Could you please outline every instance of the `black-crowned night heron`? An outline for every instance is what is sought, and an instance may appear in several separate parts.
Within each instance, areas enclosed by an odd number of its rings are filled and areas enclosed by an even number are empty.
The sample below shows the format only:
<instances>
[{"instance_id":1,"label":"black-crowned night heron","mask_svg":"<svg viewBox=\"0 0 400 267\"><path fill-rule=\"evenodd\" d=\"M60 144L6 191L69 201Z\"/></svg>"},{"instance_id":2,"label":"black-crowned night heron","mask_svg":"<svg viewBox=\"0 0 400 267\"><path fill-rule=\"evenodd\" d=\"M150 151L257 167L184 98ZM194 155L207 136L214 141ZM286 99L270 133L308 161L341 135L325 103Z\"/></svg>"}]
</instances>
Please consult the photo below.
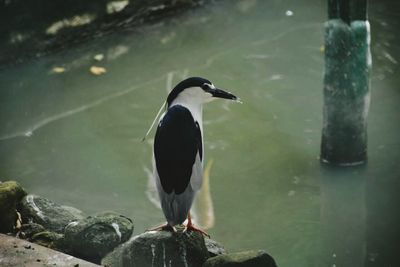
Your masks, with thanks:
<instances>
[{"instance_id":1,"label":"black-crowned night heron","mask_svg":"<svg viewBox=\"0 0 400 267\"><path fill-rule=\"evenodd\" d=\"M199 229L194 227L190 215L190 211L196 192L201 188L203 177L203 164L204 150L202 116L202 108L203 104L217 98L239 101L237 97L230 93L215 87L209 80L198 77L192 77L182 81L170 92L166 101L166 111L160 118L155 137L154 143L153 158L154 176L163 212L167 220L167 224L153 229L170 229L175 230L174 226L183 224L186 219L188 219L186 230L193 230L205 233Z\"/></svg>"}]
</instances>

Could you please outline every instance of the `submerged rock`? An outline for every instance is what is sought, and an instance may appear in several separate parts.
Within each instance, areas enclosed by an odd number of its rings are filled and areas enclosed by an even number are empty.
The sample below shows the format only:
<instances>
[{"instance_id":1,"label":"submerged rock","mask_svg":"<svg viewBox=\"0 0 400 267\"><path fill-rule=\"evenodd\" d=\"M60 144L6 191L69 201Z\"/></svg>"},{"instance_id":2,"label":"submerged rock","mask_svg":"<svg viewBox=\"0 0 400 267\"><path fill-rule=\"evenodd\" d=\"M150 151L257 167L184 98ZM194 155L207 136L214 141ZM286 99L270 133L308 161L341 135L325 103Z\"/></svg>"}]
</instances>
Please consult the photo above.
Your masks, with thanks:
<instances>
[{"instance_id":1,"label":"submerged rock","mask_svg":"<svg viewBox=\"0 0 400 267\"><path fill-rule=\"evenodd\" d=\"M209 256L210 257L214 257L220 255L226 254L225 248L219 243L217 241L207 238L209 239L205 239L205 244L207 248Z\"/></svg>"},{"instance_id":2,"label":"submerged rock","mask_svg":"<svg viewBox=\"0 0 400 267\"><path fill-rule=\"evenodd\" d=\"M177 233L166 231L150 231L134 237L114 250L101 261L102 265L111 266L154 267L172 266L177 267L201 267L208 257L208 253L203 236L199 233L190 231L182 233Z\"/></svg>"},{"instance_id":3,"label":"submerged rock","mask_svg":"<svg viewBox=\"0 0 400 267\"><path fill-rule=\"evenodd\" d=\"M260 250L254 250L250 251L246 251L242 252L232 253L221 255L208 259L202 267L242 267L240 266L247 267L277 267L276 263L272 257L264 251Z\"/></svg>"},{"instance_id":4,"label":"submerged rock","mask_svg":"<svg viewBox=\"0 0 400 267\"><path fill-rule=\"evenodd\" d=\"M134 226L132 220L126 217L110 212L103 213L88 217L84 219L71 222L65 228L65 245L73 255L95 262L99 262L104 256L116 247L130 238L133 232Z\"/></svg>"},{"instance_id":5,"label":"submerged rock","mask_svg":"<svg viewBox=\"0 0 400 267\"><path fill-rule=\"evenodd\" d=\"M28 223L32 222L37 223L41 225L45 228L51 231L58 233L63 233L65 226L71 222L78 220L83 218L83 212L77 209L70 207L57 204L45 198L38 196L29 194L23 198L21 202L18 207L18 209L21 213L22 218L24 223Z\"/></svg>"},{"instance_id":6,"label":"submerged rock","mask_svg":"<svg viewBox=\"0 0 400 267\"><path fill-rule=\"evenodd\" d=\"M16 223L18 216L16 210L16 206L19 201L27 194L25 190L15 181L9 181L5 182L0 182L0 215L1 213L0 220L0 232L5 233L12 232Z\"/></svg>"}]
</instances>

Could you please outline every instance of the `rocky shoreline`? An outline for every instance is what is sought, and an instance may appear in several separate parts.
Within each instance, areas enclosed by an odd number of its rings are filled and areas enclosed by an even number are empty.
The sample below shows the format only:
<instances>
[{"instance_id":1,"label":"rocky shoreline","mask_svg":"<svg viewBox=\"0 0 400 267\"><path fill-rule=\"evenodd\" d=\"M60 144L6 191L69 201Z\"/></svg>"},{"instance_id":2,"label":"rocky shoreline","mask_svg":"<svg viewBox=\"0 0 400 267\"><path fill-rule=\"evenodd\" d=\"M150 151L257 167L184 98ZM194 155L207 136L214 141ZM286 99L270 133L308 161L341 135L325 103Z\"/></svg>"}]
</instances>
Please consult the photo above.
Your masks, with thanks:
<instances>
[{"instance_id":1,"label":"rocky shoreline","mask_svg":"<svg viewBox=\"0 0 400 267\"><path fill-rule=\"evenodd\" d=\"M117 31L136 31L141 25L161 22L165 18L176 16L184 11L201 6L210 0L141 0L133 1L125 0L105 1L91 0L81 1L77 0L61 1L42 0L38 2L32 1L15 0L0 2L0 31L3 33L0 37L0 68L23 62L27 59L40 57L58 51L67 49L77 44L81 44Z\"/></svg>"},{"instance_id":2,"label":"rocky shoreline","mask_svg":"<svg viewBox=\"0 0 400 267\"><path fill-rule=\"evenodd\" d=\"M85 260L92 263L104 266L157 266L212 267L228 267L233 266L262 267L273 267L277 266L273 258L264 251L248 251L233 253L227 253L221 244L198 233L190 231L186 232L150 231L133 236L134 228L134 221L128 217L109 211L88 215L76 208L57 204L48 199L28 193L15 181L0 182L0 232L12 236ZM41 266L37 261L35 266ZM8 246L2 243L0 246ZM17 253L15 257L21 257ZM11 258L7 262L13 262Z\"/></svg>"}]
</instances>

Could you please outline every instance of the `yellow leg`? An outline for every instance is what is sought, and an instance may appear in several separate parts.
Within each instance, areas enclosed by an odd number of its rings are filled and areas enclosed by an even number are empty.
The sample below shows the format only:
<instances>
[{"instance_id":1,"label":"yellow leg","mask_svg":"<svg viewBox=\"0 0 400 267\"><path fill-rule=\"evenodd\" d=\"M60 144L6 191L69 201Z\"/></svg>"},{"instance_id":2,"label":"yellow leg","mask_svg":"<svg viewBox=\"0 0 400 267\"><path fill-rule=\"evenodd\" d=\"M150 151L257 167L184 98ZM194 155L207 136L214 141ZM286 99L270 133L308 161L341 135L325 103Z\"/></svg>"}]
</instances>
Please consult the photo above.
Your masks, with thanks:
<instances>
[{"instance_id":1,"label":"yellow leg","mask_svg":"<svg viewBox=\"0 0 400 267\"><path fill-rule=\"evenodd\" d=\"M154 227L151 228L146 230L147 231L161 231L163 230L176 232L175 228L171 226L167 223L163 224L162 224L158 226Z\"/></svg>"},{"instance_id":2,"label":"yellow leg","mask_svg":"<svg viewBox=\"0 0 400 267\"><path fill-rule=\"evenodd\" d=\"M186 228L186 230L195 231L201 233L203 235L208 237L209 239L210 237L210 235L204 231L194 226L192 222L190 212L188 214L188 222Z\"/></svg>"}]
</instances>

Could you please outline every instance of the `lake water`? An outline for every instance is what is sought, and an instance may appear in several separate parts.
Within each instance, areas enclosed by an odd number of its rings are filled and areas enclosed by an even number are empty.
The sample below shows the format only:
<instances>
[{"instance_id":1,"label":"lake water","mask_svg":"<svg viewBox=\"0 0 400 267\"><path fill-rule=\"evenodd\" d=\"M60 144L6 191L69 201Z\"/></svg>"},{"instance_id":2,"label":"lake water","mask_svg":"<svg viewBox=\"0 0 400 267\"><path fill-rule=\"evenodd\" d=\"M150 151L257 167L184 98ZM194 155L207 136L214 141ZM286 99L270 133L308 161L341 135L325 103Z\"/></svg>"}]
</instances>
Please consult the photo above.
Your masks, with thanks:
<instances>
[{"instance_id":1,"label":"lake water","mask_svg":"<svg viewBox=\"0 0 400 267\"><path fill-rule=\"evenodd\" d=\"M2 180L13 179L19 181L28 191L51 199L59 203L77 207L89 214L106 210L114 210L132 218L135 223L135 235L165 220L157 205L149 177L153 131L145 142L140 142L170 89L185 76L203 76L240 97L244 104L216 101L204 107L205 153L208 178L193 211L199 224L230 251L264 249L272 255L280 267L338 266L369 266L390 267L399 266L398 249L400 217L398 208L400 183L398 167L400 156L400 97L399 84L400 38L396 33L400 25L398 18L400 3L370 3L373 65L371 80L372 96L368 124L369 144L369 162L363 167L338 169L321 166L318 158L322 125L323 23L326 19L326 0L248 1L220 1L158 24L144 27L136 31L116 33L59 53L26 62L0 71L0 176ZM93 65L106 68L105 75L95 76L88 71ZM99 63L92 58L99 53L105 56ZM52 71L55 67L64 68L62 74Z\"/></svg>"}]
</instances>

